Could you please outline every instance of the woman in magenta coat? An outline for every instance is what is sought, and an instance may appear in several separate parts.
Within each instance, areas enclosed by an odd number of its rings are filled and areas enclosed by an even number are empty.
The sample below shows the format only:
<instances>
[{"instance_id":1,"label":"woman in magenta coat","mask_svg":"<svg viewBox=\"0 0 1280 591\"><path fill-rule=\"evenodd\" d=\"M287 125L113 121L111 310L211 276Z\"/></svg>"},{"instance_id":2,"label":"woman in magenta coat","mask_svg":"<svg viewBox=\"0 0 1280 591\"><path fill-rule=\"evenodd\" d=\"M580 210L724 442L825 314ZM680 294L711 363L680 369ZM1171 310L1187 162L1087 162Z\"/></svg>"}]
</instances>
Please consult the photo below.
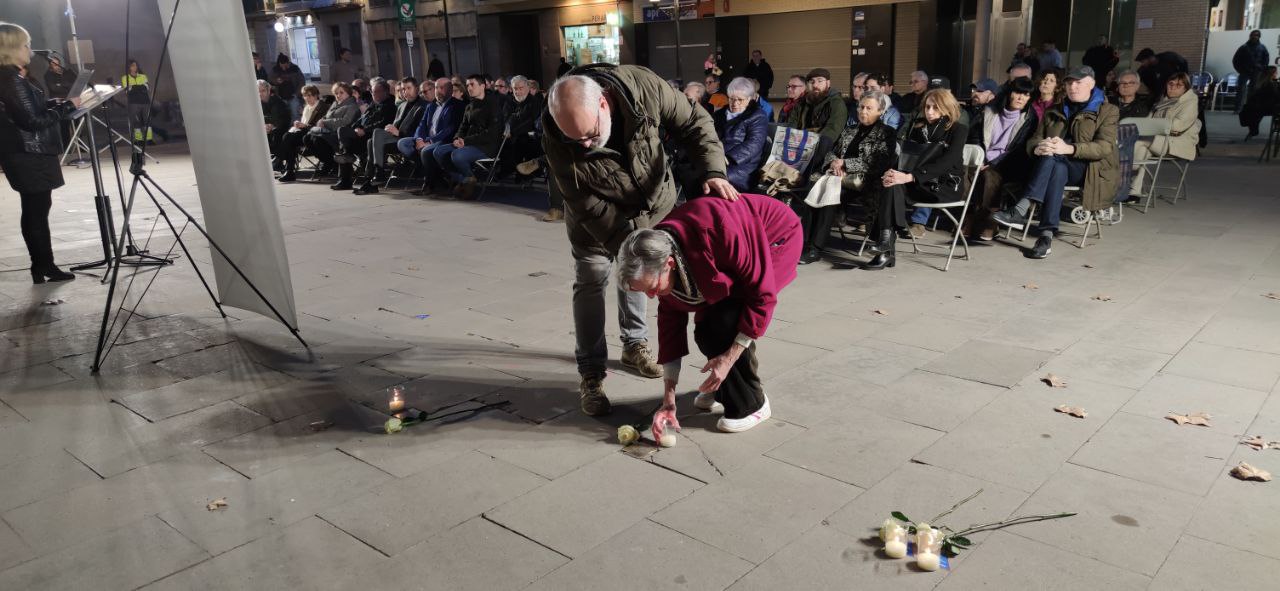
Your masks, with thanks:
<instances>
[{"instance_id":1,"label":"woman in magenta coat","mask_svg":"<svg viewBox=\"0 0 1280 591\"><path fill-rule=\"evenodd\" d=\"M769 418L771 411L758 376L755 341L765 335L780 291L794 279L803 244L803 231L798 217L784 204L772 197L744 194L736 201L698 197L676 208L655 228L636 230L622 244L618 257L619 281L629 289L658 298L659 361L664 367L664 394L662 407L653 418L653 437L659 441L666 426L680 428L675 415L675 394L682 358L688 354L687 329L688 313L694 313L694 340L708 360L702 371L710 374L699 389L694 406L706 411L724 410L717 427L724 432L742 432Z\"/></svg>"}]
</instances>

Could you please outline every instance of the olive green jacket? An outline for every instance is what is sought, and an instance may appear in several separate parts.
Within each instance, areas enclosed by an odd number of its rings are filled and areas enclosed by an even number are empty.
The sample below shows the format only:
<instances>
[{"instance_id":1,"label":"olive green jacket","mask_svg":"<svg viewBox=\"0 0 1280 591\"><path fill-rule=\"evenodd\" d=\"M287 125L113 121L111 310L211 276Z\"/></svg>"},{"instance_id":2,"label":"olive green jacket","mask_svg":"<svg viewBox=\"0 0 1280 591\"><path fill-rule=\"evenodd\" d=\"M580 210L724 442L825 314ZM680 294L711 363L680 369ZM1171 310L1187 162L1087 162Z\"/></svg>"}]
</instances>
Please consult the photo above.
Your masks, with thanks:
<instances>
[{"instance_id":1,"label":"olive green jacket","mask_svg":"<svg viewBox=\"0 0 1280 591\"><path fill-rule=\"evenodd\" d=\"M576 143L568 143L548 109L543 115L543 144L552 180L563 194L566 224L571 244L579 248L611 256L616 254L621 243L632 230L652 226L663 219L675 205L677 190L663 146L663 138L668 137L687 154L695 175L704 179L726 177L726 159L710 115L648 69L630 65L593 64L574 69L569 75L586 75L600 83L609 98L614 121L621 119L622 152L603 146L588 148Z\"/></svg>"},{"instance_id":2,"label":"olive green jacket","mask_svg":"<svg viewBox=\"0 0 1280 591\"><path fill-rule=\"evenodd\" d=\"M836 141L844 129L848 118L848 110L840 91L832 90L823 98L812 104L807 96L798 102L789 114L786 125L794 129L805 129L830 138L832 142Z\"/></svg>"},{"instance_id":3,"label":"olive green jacket","mask_svg":"<svg viewBox=\"0 0 1280 591\"><path fill-rule=\"evenodd\" d=\"M1069 158L1087 161L1087 167L1081 188L1083 206L1090 211L1097 211L1111 206L1116 195L1120 176L1117 140L1119 113L1117 107L1103 100L1100 105L1094 100L1090 106L1096 109L1078 113L1071 121L1071 135L1075 151ZM1042 140L1052 137L1065 137L1068 121L1060 103L1047 109L1034 134L1027 142L1027 152L1035 158L1034 149Z\"/></svg>"}]
</instances>

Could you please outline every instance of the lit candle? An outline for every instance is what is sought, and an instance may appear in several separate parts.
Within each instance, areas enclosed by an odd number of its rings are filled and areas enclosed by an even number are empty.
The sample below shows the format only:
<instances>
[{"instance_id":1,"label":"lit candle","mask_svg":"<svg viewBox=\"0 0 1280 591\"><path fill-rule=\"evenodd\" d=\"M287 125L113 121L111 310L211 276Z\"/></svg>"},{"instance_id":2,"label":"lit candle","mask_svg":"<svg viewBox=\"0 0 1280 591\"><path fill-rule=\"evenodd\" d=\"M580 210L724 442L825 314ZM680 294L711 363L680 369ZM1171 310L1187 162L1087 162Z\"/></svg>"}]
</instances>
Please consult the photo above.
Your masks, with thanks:
<instances>
[{"instance_id":1,"label":"lit candle","mask_svg":"<svg viewBox=\"0 0 1280 591\"><path fill-rule=\"evenodd\" d=\"M389 403L389 409L393 412L398 412L404 409L405 404L402 393L403 389L398 386L392 389L392 397Z\"/></svg>"},{"instance_id":2,"label":"lit candle","mask_svg":"<svg viewBox=\"0 0 1280 591\"><path fill-rule=\"evenodd\" d=\"M896 524L897 523L887 522L882 527L882 537L885 542L884 551L886 556L897 559L905 557L907 552L907 530Z\"/></svg>"},{"instance_id":3,"label":"lit candle","mask_svg":"<svg viewBox=\"0 0 1280 591\"><path fill-rule=\"evenodd\" d=\"M917 526L916 540L916 564L922 570L931 572L939 570L940 564L939 554L941 547L942 536L940 530L932 528L927 524L921 524Z\"/></svg>"}]
</instances>

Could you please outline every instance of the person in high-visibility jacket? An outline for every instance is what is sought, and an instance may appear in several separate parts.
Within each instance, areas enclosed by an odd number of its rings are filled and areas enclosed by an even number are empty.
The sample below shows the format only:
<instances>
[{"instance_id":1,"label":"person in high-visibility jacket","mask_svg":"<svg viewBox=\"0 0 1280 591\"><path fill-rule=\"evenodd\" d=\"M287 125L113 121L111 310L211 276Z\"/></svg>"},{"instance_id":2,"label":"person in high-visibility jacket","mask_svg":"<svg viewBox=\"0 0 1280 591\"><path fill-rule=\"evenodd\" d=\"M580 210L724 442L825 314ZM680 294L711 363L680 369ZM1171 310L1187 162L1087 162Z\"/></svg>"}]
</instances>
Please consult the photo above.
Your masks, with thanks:
<instances>
[{"instance_id":1,"label":"person in high-visibility jacket","mask_svg":"<svg viewBox=\"0 0 1280 591\"><path fill-rule=\"evenodd\" d=\"M135 142L140 143L153 140L152 130L147 124L147 114L150 104L150 91L148 78L141 70L137 60L130 58L127 63L127 72L122 78L122 85L125 89L127 97L129 118Z\"/></svg>"}]
</instances>

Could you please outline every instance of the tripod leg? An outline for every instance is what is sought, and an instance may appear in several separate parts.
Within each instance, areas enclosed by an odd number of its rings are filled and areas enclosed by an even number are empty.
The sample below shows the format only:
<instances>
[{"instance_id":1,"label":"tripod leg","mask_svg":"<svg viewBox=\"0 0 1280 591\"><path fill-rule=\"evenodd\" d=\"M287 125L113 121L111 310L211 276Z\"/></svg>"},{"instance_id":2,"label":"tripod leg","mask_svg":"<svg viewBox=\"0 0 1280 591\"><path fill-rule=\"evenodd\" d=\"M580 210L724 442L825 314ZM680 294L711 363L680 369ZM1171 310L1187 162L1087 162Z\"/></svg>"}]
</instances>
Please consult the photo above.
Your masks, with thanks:
<instances>
[{"instance_id":1,"label":"tripod leg","mask_svg":"<svg viewBox=\"0 0 1280 591\"><path fill-rule=\"evenodd\" d=\"M236 273L252 290L257 296L272 312L281 323L288 327L295 338L305 347L310 348L302 338L297 328L291 325L283 316L274 305L256 286L245 274L234 261L210 235L202 225L170 195L161 188L143 170L139 172L159 193L185 216L188 223L192 225L203 235L210 245L232 268Z\"/></svg>"},{"instance_id":2,"label":"tripod leg","mask_svg":"<svg viewBox=\"0 0 1280 591\"><path fill-rule=\"evenodd\" d=\"M168 215L166 211L153 194L144 184L143 189L158 209L159 215L163 218L170 229L181 248L184 254L191 263L199 279L222 317L227 319L227 315L220 302L213 292L199 267L192 256L181 236ZM152 180L146 176L148 181ZM145 178L140 176L139 179Z\"/></svg>"}]
</instances>

